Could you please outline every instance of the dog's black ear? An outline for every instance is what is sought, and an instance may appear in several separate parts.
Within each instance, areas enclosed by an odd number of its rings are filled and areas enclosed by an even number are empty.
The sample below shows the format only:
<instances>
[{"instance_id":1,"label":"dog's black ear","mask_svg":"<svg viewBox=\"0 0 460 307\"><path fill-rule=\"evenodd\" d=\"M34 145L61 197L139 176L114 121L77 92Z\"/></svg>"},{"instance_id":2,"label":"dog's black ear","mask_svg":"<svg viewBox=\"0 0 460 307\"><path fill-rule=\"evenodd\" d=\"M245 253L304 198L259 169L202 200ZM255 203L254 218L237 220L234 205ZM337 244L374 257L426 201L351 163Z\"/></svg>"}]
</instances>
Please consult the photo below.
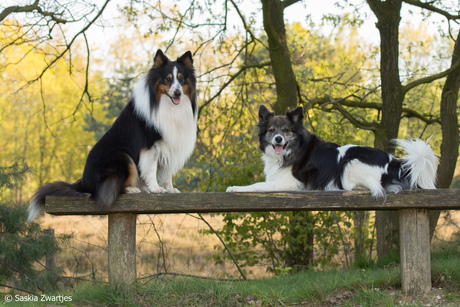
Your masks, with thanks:
<instances>
[{"instance_id":1,"label":"dog's black ear","mask_svg":"<svg viewBox=\"0 0 460 307\"><path fill-rule=\"evenodd\" d=\"M182 56L177 59L177 62L189 68L193 68L193 63L192 54L189 50L182 55Z\"/></svg>"},{"instance_id":2,"label":"dog's black ear","mask_svg":"<svg viewBox=\"0 0 460 307\"><path fill-rule=\"evenodd\" d=\"M296 123L300 122L301 123L304 117L303 112L303 108L300 106L295 109L291 111L287 111L286 114L286 115L292 122Z\"/></svg>"},{"instance_id":3,"label":"dog's black ear","mask_svg":"<svg viewBox=\"0 0 460 307\"><path fill-rule=\"evenodd\" d=\"M154 58L153 68L157 69L158 68L162 67L164 65L169 61L168 57L165 56L161 49L158 49L158 50Z\"/></svg>"},{"instance_id":4,"label":"dog's black ear","mask_svg":"<svg viewBox=\"0 0 460 307\"><path fill-rule=\"evenodd\" d=\"M260 105L259 110L259 121L266 121L270 118L274 116L274 113L269 111L264 105Z\"/></svg>"}]
</instances>

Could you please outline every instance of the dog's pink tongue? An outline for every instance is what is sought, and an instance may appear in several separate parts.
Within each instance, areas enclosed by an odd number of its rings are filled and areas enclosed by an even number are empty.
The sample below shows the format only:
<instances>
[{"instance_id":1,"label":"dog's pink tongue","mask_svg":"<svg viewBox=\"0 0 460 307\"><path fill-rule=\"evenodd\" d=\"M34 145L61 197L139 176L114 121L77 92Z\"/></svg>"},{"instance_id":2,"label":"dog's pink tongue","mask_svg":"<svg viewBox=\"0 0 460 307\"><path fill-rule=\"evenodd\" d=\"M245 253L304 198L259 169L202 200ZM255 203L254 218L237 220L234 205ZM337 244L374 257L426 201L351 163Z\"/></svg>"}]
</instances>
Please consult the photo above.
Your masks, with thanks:
<instances>
[{"instance_id":1,"label":"dog's pink tongue","mask_svg":"<svg viewBox=\"0 0 460 307\"><path fill-rule=\"evenodd\" d=\"M179 98L172 98L173 103L176 105L178 105L179 104L181 99Z\"/></svg>"},{"instance_id":2,"label":"dog's pink tongue","mask_svg":"<svg viewBox=\"0 0 460 307\"><path fill-rule=\"evenodd\" d=\"M283 151L283 146L279 145L275 145L274 148L275 153L277 154L281 154Z\"/></svg>"}]
</instances>

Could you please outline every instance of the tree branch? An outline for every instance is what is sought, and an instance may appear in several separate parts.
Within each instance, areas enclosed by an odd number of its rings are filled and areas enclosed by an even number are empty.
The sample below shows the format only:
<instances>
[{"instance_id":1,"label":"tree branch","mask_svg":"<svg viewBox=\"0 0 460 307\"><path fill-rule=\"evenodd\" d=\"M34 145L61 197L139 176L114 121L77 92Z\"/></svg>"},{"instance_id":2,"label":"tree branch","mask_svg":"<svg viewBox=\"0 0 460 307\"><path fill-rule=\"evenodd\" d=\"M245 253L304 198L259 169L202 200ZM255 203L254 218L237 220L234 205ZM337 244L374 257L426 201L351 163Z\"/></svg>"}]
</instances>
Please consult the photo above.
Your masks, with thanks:
<instances>
[{"instance_id":1,"label":"tree branch","mask_svg":"<svg viewBox=\"0 0 460 307\"><path fill-rule=\"evenodd\" d=\"M271 62L262 62L264 63L246 65L241 67L239 71L232 75L231 75L229 80L223 84L216 94L206 101L199 107L199 111L198 114L200 114L202 109L212 102L214 99L221 95L224 89L228 86L242 73L246 70L252 68L260 68L271 65Z\"/></svg>"},{"instance_id":2,"label":"tree branch","mask_svg":"<svg viewBox=\"0 0 460 307\"><path fill-rule=\"evenodd\" d=\"M54 21L57 23L63 23L64 25L68 21L59 17L58 17L56 13L43 10L39 5L39 0L36 0L33 4L29 5L21 6L11 6L6 8L1 12L0 13L0 21L3 21L9 15L15 13L26 13L36 11L41 15L45 17L49 17Z\"/></svg>"},{"instance_id":3,"label":"tree branch","mask_svg":"<svg viewBox=\"0 0 460 307\"><path fill-rule=\"evenodd\" d=\"M374 131L378 129L379 124L375 122L370 123L370 122L361 121L356 118L344 108L337 102L333 102L332 105L333 109L334 109L338 111L354 126L364 130L369 130Z\"/></svg>"},{"instance_id":4,"label":"tree branch","mask_svg":"<svg viewBox=\"0 0 460 307\"><path fill-rule=\"evenodd\" d=\"M415 6L437 13L444 16L445 17L449 20L455 20L460 19L460 15L453 15L444 10L441 9L432 5L433 2L429 3L430 2L422 2L418 0L403 0L403 2Z\"/></svg>"},{"instance_id":5,"label":"tree branch","mask_svg":"<svg viewBox=\"0 0 460 307\"><path fill-rule=\"evenodd\" d=\"M344 107L350 107L364 109L373 109L381 112L382 107L382 103L372 102L365 102L361 100L356 100L345 98L334 98L326 96L319 98L314 98L304 105L305 109L313 108L317 105L322 107L328 104L333 104L332 109L339 111L346 118L354 125L358 127L364 126L363 130L364 129L369 130L373 130L377 127L375 123L370 123L359 121L350 114ZM439 117L434 117L430 114L426 115L421 114L415 110L403 106L402 110L403 114L402 117L409 118L416 118L424 122L429 125L434 124L441 124L441 121Z\"/></svg>"},{"instance_id":6,"label":"tree branch","mask_svg":"<svg viewBox=\"0 0 460 307\"><path fill-rule=\"evenodd\" d=\"M381 1L379 0L366 0L366 1L373 12L376 16L378 20L379 19L382 13L381 10Z\"/></svg>"},{"instance_id":7,"label":"tree branch","mask_svg":"<svg viewBox=\"0 0 460 307\"><path fill-rule=\"evenodd\" d=\"M335 99L329 96L326 96L321 98L316 98L310 101L305 107L305 109L313 108L316 105L323 107L327 104L331 104L331 110L336 110L340 112L352 125L361 129L375 131L378 127L379 124L375 122L370 123L370 122L361 121L356 118L341 105L345 105L364 108L376 108L380 105L381 109L381 104L370 103L356 102L352 102L344 98Z\"/></svg>"},{"instance_id":8,"label":"tree branch","mask_svg":"<svg viewBox=\"0 0 460 307\"><path fill-rule=\"evenodd\" d=\"M403 108L402 111L403 112L402 117L405 118L417 118L422 121L429 125L437 123L437 124L441 124L441 122L440 117L434 117L431 115L424 116L416 111L412 109L407 108Z\"/></svg>"},{"instance_id":9,"label":"tree branch","mask_svg":"<svg viewBox=\"0 0 460 307\"><path fill-rule=\"evenodd\" d=\"M288 7L289 6L298 2L302 0L284 0L283 2L282 0L283 8L283 9Z\"/></svg>"},{"instance_id":10,"label":"tree branch","mask_svg":"<svg viewBox=\"0 0 460 307\"><path fill-rule=\"evenodd\" d=\"M78 32L66 46L66 48L51 61L42 71L35 79L29 81L16 92L18 92L24 88L37 81L41 79L47 70L67 53L70 49L76 39L79 35L83 34L88 30L91 25L95 23L97 19L101 16L106 7L111 0L106 0L104 4L101 8L97 15L81 30Z\"/></svg>"},{"instance_id":11,"label":"tree branch","mask_svg":"<svg viewBox=\"0 0 460 307\"><path fill-rule=\"evenodd\" d=\"M409 83L404 86L402 86L402 92L404 96L408 91L417 86L423 84L430 83L438 79L440 79L448 75L452 72L459 68L460 68L460 60L456 65L452 66L448 69L440 73L429 76L415 80Z\"/></svg>"},{"instance_id":12,"label":"tree branch","mask_svg":"<svg viewBox=\"0 0 460 307\"><path fill-rule=\"evenodd\" d=\"M271 21L271 4L269 0L261 0L263 6L262 10L264 29L267 34L268 37L279 42L280 40L279 36L273 25Z\"/></svg>"},{"instance_id":13,"label":"tree branch","mask_svg":"<svg viewBox=\"0 0 460 307\"><path fill-rule=\"evenodd\" d=\"M200 218L210 229L219 239L225 248L227 252L231 258L238 270L243 280L246 280L247 279L235 258L234 259L233 255L227 245L221 237L214 229L203 217L200 213L197 213Z\"/></svg>"},{"instance_id":14,"label":"tree branch","mask_svg":"<svg viewBox=\"0 0 460 307\"><path fill-rule=\"evenodd\" d=\"M238 5L232 0L230 0L230 1L236 10L241 20L246 31L250 34L252 41L256 41L258 40L251 30L250 29L243 15L239 9Z\"/></svg>"}]
</instances>

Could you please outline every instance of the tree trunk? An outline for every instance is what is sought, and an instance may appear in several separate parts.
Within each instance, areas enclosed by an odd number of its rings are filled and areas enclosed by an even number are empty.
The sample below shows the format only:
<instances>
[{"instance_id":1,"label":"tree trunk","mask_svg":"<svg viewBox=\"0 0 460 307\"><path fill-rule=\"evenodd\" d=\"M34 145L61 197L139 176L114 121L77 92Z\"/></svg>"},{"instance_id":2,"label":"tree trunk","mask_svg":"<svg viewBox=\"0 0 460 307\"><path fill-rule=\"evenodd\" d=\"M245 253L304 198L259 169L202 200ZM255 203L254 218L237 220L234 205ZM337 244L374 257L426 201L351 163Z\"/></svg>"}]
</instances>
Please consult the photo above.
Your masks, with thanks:
<instances>
[{"instance_id":1,"label":"tree trunk","mask_svg":"<svg viewBox=\"0 0 460 307\"><path fill-rule=\"evenodd\" d=\"M376 16L378 20L376 25L380 34L380 57L381 91L382 101L381 122L379 127L375 133L375 139L374 146L390 153L394 152L394 148L391 147L390 140L397 138L400 124L404 96L399 75L399 24L401 19L400 14L402 0L389 0L382 2L379 0L367 0L370 7ZM394 211L376 211L377 247L377 254L379 259L384 259L398 249L399 243L399 230L398 213Z\"/></svg>"},{"instance_id":2,"label":"tree trunk","mask_svg":"<svg viewBox=\"0 0 460 307\"><path fill-rule=\"evenodd\" d=\"M437 171L437 188L449 188L453 178L459 152L459 128L457 112L457 108L458 94L460 86L460 69L457 69L449 74L444 85L442 93L440 110L442 134L441 155L440 164ZM429 214L430 220L430 237L432 239L441 210L431 210ZM451 63L451 67L457 65L460 58L460 31L454 48Z\"/></svg>"},{"instance_id":3,"label":"tree trunk","mask_svg":"<svg viewBox=\"0 0 460 307\"><path fill-rule=\"evenodd\" d=\"M270 58L276 85L277 100L273 107L275 114L282 115L289 108L295 108L297 105L297 85L296 80L292 66L291 59L286 39L286 32L284 20L284 11L285 5L283 1L277 0L262 0L263 18L263 25L268 37Z\"/></svg>"},{"instance_id":4,"label":"tree trunk","mask_svg":"<svg viewBox=\"0 0 460 307\"><path fill-rule=\"evenodd\" d=\"M365 244L366 240L369 235L369 215L370 215L368 211L353 211L353 220L354 226L356 230L356 236L354 240L354 262L363 261L367 259Z\"/></svg>"},{"instance_id":5,"label":"tree trunk","mask_svg":"<svg viewBox=\"0 0 460 307\"><path fill-rule=\"evenodd\" d=\"M277 99L273 107L275 114L282 115L290 108L295 108L297 105L297 84L292 65L286 38L286 30L284 20L284 11L285 7L298 1L289 1L288 5L286 1L274 0L261 0L262 4L264 29L268 38L271 63L275 80ZM314 238L313 225L310 224L312 219L311 213L307 212L294 212L290 225L291 229L289 241L289 245L286 262L289 267L295 268L294 271L310 268L313 262L313 242ZM296 230L300 227L306 229L310 229L305 240L295 239L301 234Z\"/></svg>"},{"instance_id":6,"label":"tree trunk","mask_svg":"<svg viewBox=\"0 0 460 307\"><path fill-rule=\"evenodd\" d=\"M314 220L313 213L309 211L295 211L290 222L291 229L290 230L290 240L288 240L288 247L286 261L286 266L293 268L293 273L305 270L311 269L313 264L313 257L314 233L313 229L315 224ZM299 237L303 237L302 233L307 229L307 232L305 240L298 240ZM304 231L299 231L300 228Z\"/></svg>"}]
</instances>

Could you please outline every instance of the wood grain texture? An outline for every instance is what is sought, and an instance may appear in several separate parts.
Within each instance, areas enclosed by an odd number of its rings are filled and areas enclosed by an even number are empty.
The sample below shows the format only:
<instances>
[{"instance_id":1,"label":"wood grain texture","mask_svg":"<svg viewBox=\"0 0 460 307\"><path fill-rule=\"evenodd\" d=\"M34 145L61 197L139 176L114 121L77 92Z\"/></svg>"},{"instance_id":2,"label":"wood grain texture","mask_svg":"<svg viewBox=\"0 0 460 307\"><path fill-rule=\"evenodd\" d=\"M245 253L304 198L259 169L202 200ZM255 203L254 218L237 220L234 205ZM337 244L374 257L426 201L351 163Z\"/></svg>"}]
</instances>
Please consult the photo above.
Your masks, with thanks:
<instances>
[{"instance_id":1,"label":"wood grain texture","mask_svg":"<svg viewBox=\"0 0 460 307\"><path fill-rule=\"evenodd\" d=\"M137 277L136 264L136 224L137 214L123 213L121 214L109 214L108 223L108 271L109 283L112 288L116 288L121 285L128 286L134 285Z\"/></svg>"},{"instance_id":2,"label":"wood grain texture","mask_svg":"<svg viewBox=\"0 0 460 307\"><path fill-rule=\"evenodd\" d=\"M429 216L428 210L424 209L401 209L399 213L400 241L401 271L401 275L402 293L408 295L414 296L428 293L431 289L431 274L430 251Z\"/></svg>"},{"instance_id":3,"label":"wood grain texture","mask_svg":"<svg viewBox=\"0 0 460 307\"><path fill-rule=\"evenodd\" d=\"M439 189L435 190L422 190L406 191L396 194L388 194L385 203L383 198L374 199L367 191L324 191L256 193L249 192L241 193L190 193L168 194L123 194L111 208L101 211L97 211L94 206L94 201L88 197L75 198L55 197L50 196L46 198L46 212L55 215L100 215L114 213L154 214L167 213L194 213L227 212L285 211L301 211L305 210L318 211L392 210L416 208L431 209L460 209L460 189Z\"/></svg>"}]
</instances>

